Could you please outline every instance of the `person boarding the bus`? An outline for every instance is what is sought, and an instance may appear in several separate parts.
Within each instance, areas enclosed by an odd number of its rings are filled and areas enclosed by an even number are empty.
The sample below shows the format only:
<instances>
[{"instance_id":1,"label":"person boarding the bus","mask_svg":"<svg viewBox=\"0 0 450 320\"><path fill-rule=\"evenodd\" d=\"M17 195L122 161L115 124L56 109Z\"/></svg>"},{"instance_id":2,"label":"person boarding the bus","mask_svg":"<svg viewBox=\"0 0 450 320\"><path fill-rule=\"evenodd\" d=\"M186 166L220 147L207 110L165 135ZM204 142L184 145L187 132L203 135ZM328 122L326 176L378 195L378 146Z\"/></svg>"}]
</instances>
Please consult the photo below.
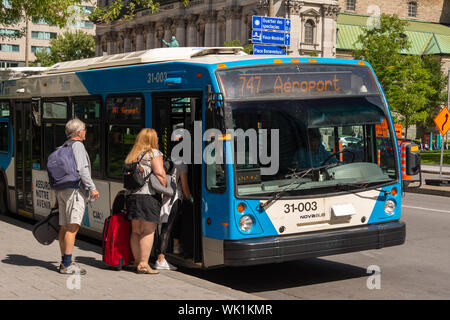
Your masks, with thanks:
<instances>
[{"instance_id":1,"label":"person boarding the bus","mask_svg":"<svg viewBox=\"0 0 450 320\"><path fill-rule=\"evenodd\" d=\"M132 190L126 199L126 205L128 218L132 224L132 230L130 239L130 243L135 262L136 271L140 274L157 274L160 272L151 268L148 263L153 245L155 230L160 221L161 201L161 196L149 187L148 181L139 190ZM149 176L152 172L164 187L166 186L166 175L163 164L162 154L158 149L158 139L156 131L153 129L145 128L140 131L132 148L125 160L125 163L129 164L140 160L140 164L144 176Z\"/></svg>"},{"instance_id":2,"label":"person boarding the bus","mask_svg":"<svg viewBox=\"0 0 450 320\"><path fill-rule=\"evenodd\" d=\"M294 155L294 159L297 163L298 168L306 169L311 168L316 168L321 166L323 162L328 159L327 164L340 162L334 157L330 157L333 155L328 151L327 151L322 143L322 139L321 134L318 128L309 128L308 131L309 145L310 149L304 147L298 150Z\"/></svg>"},{"instance_id":3,"label":"person boarding the bus","mask_svg":"<svg viewBox=\"0 0 450 320\"><path fill-rule=\"evenodd\" d=\"M188 183L188 166L182 162L182 153L181 157L173 159L175 170L174 178L177 186L174 196L166 201L162 208L162 216L168 220L162 226L160 238L160 253L154 267L158 270L170 270L174 271L178 269L165 260L165 256L171 235L173 238L173 254L181 254L180 238L181 236L181 229L180 216L182 213L182 201L187 200L192 202L193 200ZM181 142L180 137L177 142Z\"/></svg>"},{"instance_id":4,"label":"person boarding the bus","mask_svg":"<svg viewBox=\"0 0 450 320\"><path fill-rule=\"evenodd\" d=\"M76 237L83 219L87 202L89 201L89 197L94 200L99 199L99 193L91 177L91 163L83 142L86 138L86 125L80 120L76 118L68 121L65 127L65 132L68 139L75 141L71 146L74 154L76 167L81 179L80 183L70 188L60 190L56 190L57 207L59 208L59 219L60 229L58 237L59 241L62 258L59 268L59 272L63 274L85 274L86 270L80 267L72 261L72 254Z\"/></svg>"}]
</instances>

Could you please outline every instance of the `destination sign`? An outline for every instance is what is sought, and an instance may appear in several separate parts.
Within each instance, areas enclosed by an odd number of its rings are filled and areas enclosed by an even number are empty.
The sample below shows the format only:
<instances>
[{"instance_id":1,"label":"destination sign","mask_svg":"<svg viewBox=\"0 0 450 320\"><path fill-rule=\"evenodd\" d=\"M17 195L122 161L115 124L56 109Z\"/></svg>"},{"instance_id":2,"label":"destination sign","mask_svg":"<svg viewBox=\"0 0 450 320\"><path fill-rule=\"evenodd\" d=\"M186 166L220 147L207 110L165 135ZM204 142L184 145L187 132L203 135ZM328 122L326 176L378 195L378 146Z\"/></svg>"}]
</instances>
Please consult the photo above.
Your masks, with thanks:
<instances>
[{"instance_id":1,"label":"destination sign","mask_svg":"<svg viewBox=\"0 0 450 320\"><path fill-rule=\"evenodd\" d=\"M267 30L287 32L290 32L291 28L291 21L290 19L270 17L258 16L253 16L252 19L252 29Z\"/></svg>"},{"instance_id":2,"label":"destination sign","mask_svg":"<svg viewBox=\"0 0 450 320\"><path fill-rule=\"evenodd\" d=\"M127 96L129 97L108 97L106 101L106 108L110 119L135 120L141 119L142 111L142 97Z\"/></svg>"},{"instance_id":3,"label":"destination sign","mask_svg":"<svg viewBox=\"0 0 450 320\"><path fill-rule=\"evenodd\" d=\"M314 72L305 65L298 69L295 64L288 67L274 67L246 68L220 71L218 74L220 82L222 83L224 92L226 98L244 98L262 96L299 96L308 97L334 95L363 94L378 93L371 80L367 70L358 70L359 74L363 71L360 78L352 71L353 67L345 67L329 66L327 71L318 69ZM304 72L298 72L303 68ZM365 79L367 84L363 83Z\"/></svg>"},{"instance_id":4,"label":"destination sign","mask_svg":"<svg viewBox=\"0 0 450 320\"><path fill-rule=\"evenodd\" d=\"M253 45L253 54L256 55L286 55L286 48L284 47L275 46L263 45L255 45L257 44Z\"/></svg>"},{"instance_id":5,"label":"destination sign","mask_svg":"<svg viewBox=\"0 0 450 320\"><path fill-rule=\"evenodd\" d=\"M284 45L290 45L290 34L288 33L283 33L271 31L261 30L253 30L252 33L252 42L255 43L267 44Z\"/></svg>"}]
</instances>

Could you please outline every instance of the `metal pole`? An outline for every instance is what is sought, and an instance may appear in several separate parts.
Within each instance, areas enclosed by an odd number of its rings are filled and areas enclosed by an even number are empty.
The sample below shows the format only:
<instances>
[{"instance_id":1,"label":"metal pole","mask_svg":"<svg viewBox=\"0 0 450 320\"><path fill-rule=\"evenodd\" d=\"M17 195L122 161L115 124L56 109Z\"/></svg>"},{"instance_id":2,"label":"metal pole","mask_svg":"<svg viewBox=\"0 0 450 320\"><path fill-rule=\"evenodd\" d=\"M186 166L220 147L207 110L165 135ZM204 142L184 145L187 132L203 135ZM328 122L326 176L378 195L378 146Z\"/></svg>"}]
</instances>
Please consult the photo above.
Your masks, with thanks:
<instances>
[{"instance_id":1,"label":"metal pole","mask_svg":"<svg viewBox=\"0 0 450 320\"><path fill-rule=\"evenodd\" d=\"M444 141L444 137L441 133L441 150L440 167L440 178L442 178L443 156L444 152L444 146L443 139ZM448 86L447 84L448 95L447 108L450 104L450 69L448 69Z\"/></svg>"},{"instance_id":2,"label":"metal pole","mask_svg":"<svg viewBox=\"0 0 450 320\"><path fill-rule=\"evenodd\" d=\"M273 0L269 0L269 17L273 17L274 15L274 2Z\"/></svg>"}]
</instances>

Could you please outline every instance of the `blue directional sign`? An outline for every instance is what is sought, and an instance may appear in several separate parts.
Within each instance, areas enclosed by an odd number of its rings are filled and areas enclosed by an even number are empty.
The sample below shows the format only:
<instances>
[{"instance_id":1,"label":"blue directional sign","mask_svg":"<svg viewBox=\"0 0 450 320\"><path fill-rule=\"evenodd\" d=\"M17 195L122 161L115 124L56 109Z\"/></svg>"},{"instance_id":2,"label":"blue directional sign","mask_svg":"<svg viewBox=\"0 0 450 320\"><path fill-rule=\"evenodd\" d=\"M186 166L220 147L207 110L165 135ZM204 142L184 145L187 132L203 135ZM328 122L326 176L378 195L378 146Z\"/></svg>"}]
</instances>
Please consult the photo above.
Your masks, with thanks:
<instances>
[{"instance_id":1,"label":"blue directional sign","mask_svg":"<svg viewBox=\"0 0 450 320\"><path fill-rule=\"evenodd\" d=\"M267 45L256 45L256 43L253 47L253 54L256 55L286 55L286 48L284 47L275 46Z\"/></svg>"},{"instance_id":2,"label":"blue directional sign","mask_svg":"<svg viewBox=\"0 0 450 320\"><path fill-rule=\"evenodd\" d=\"M252 19L252 29L264 30L277 31L286 32L290 32L291 28L291 21L290 19L270 17L258 16L253 16Z\"/></svg>"},{"instance_id":3,"label":"blue directional sign","mask_svg":"<svg viewBox=\"0 0 450 320\"><path fill-rule=\"evenodd\" d=\"M252 33L252 43L270 44L281 45L290 45L290 34L288 33L284 33L271 31L261 30L253 30Z\"/></svg>"}]
</instances>

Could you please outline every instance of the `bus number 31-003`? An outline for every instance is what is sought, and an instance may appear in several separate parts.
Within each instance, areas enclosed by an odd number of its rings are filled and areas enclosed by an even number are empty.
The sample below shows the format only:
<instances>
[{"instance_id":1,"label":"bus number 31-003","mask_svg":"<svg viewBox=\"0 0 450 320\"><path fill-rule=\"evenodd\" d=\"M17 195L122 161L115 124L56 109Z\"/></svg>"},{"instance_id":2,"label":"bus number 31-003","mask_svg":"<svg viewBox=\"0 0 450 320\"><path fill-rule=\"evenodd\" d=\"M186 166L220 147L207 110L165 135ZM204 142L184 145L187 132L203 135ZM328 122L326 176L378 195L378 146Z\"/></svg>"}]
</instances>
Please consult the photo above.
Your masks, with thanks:
<instances>
[{"instance_id":1,"label":"bus number 31-003","mask_svg":"<svg viewBox=\"0 0 450 320\"><path fill-rule=\"evenodd\" d=\"M285 213L289 213L293 212L294 213L298 211L298 212L302 212L307 211L305 212L311 211L315 211L318 209L316 200L313 202L300 202L296 204L285 204L284 206L285 210L284 211Z\"/></svg>"}]
</instances>

